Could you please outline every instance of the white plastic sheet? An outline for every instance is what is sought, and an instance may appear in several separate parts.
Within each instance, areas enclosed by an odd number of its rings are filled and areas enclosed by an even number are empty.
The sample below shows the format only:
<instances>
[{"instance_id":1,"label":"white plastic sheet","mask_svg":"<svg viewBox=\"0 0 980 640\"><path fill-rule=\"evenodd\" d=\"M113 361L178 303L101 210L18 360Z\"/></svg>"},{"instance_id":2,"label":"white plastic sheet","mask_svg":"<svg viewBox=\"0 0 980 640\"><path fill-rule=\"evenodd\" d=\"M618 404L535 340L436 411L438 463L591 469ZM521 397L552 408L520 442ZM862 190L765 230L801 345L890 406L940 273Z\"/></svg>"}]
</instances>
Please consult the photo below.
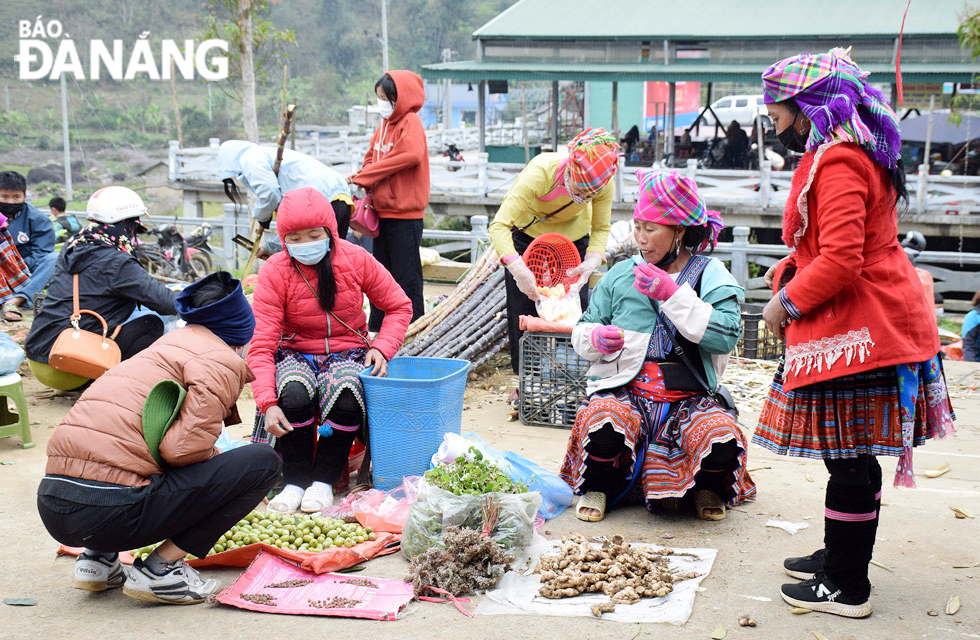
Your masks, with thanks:
<instances>
[{"instance_id":1,"label":"white plastic sheet","mask_svg":"<svg viewBox=\"0 0 980 640\"><path fill-rule=\"evenodd\" d=\"M646 598L632 605L618 604L613 612L604 614L601 619L627 623L640 622L657 622L683 625L691 615L699 584L710 571L717 553L717 549L698 548L694 549L675 549L675 553L688 553L694 556L670 556L669 566L682 573L697 572L701 577L675 583L673 591L663 598ZM551 599L539 595L540 574L522 574L509 570L495 588L485 593L481 598L475 613L484 615L517 614L594 617L590 609L593 604L609 601L609 597L603 594L586 594L571 598ZM514 563L517 569L528 565L532 571L541 556L556 553L561 542L537 538L529 549L530 565ZM663 545L635 543L637 547L663 548Z\"/></svg>"}]
</instances>

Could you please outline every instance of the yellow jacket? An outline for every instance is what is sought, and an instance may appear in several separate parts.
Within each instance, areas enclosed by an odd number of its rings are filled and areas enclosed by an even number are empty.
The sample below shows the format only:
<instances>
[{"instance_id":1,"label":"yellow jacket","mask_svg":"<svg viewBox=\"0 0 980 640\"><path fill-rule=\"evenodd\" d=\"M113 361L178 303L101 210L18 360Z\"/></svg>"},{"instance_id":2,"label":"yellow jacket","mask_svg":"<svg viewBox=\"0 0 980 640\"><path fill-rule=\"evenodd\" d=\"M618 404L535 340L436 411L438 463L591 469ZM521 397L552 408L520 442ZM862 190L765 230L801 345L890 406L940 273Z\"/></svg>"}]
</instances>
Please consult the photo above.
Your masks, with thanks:
<instances>
[{"instance_id":1,"label":"yellow jacket","mask_svg":"<svg viewBox=\"0 0 980 640\"><path fill-rule=\"evenodd\" d=\"M544 202L538 199L554 190L556 170L564 155L556 153L542 153L531 160L521 172L507 193L489 228L489 234L495 249L500 257L515 253L511 227L519 228L545 216L572 201L566 194ZM591 233L587 252L595 252L604 256L609 230L614 186L610 180L592 201L580 205L573 203L551 218L528 227L525 232L534 238L549 232L560 233L574 242Z\"/></svg>"}]
</instances>

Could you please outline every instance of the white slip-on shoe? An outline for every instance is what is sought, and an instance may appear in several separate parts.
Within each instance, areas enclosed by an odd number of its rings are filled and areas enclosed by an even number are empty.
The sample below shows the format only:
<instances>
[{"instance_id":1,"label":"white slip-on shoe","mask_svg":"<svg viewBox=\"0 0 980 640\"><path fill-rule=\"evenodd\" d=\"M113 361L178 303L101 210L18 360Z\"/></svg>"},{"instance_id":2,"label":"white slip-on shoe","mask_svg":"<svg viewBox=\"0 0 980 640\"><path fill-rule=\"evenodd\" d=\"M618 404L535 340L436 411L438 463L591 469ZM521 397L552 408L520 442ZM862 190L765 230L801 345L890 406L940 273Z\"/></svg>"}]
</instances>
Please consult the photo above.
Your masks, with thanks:
<instances>
[{"instance_id":1,"label":"white slip-on shoe","mask_svg":"<svg viewBox=\"0 0 980 640\"><path fill-rule=\"evenodd\" d=\"M332 486L326 483L318 482L314 482L305 492L302 499L300 510L304 513L314 513L319 512L326 507L332 506L333 502L333 495Z\"/></svg>"}]
</instances>

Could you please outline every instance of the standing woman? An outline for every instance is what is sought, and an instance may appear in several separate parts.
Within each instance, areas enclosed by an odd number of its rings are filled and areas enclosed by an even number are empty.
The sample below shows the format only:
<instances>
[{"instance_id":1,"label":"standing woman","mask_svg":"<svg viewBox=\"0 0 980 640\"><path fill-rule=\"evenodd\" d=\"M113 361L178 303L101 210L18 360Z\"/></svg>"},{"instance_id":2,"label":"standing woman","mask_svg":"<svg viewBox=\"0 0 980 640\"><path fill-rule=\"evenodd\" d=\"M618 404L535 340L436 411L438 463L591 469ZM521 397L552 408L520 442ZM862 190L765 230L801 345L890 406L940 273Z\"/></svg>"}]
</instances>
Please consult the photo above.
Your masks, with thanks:
<instances>
[{"instance_id":1,"label":"standing woman","mask_svg":"<svg viewBox=\"0 0 980 640\"><path fill-rule=\"evenodd\" d=\"M590 128L582 132L568 143L568 156L558 153L540 153L528 163L509 190L489 227L489 233L495 249L507 271L505 277L507 297L508 335L513 372L519 374L519 315L537 315L534 303L539 297L534 278L521 256L533 239L545 233L552 232L562 234L574 242L583 261L568 274L576 277L583 308L588 304L588 279L602 263L609 231L613 190L611 179L617 171L620 148L614 137L601 128Z\"/></svg>"},{"instance_id":2,"label":"standing woman","mask_svg":"<svg viewBox=\"0 0 980 640\"><path fill-rule=\"evenodd\" d=\"M867 75L849 57L849 52L838 48L821 55L802 54L773 64L763 75L766 102L780 141L790 150L805 153L795 173L784 216L783 240L793 251L774 271L773 296L763 312L767 327L779 336L785 334L786 352L773 381L753 442L781 454L823 459L830 475L826 491L824 548L808 556L785 559L784 571L804 582L782 585L782 598L794 606L855 618L871 615L869 570L879 517L883 474L875 455L899 456L895 486L914 486L911 448L952 431L952 411L938 354L940 346L933 311L926 303L913 268L897 240L896 202L907 199L897 119L880 92L866 84Z\"/></svg>"},{"instance_id":3,"label":"standing woman","mask_svg":"<svg viewBox=\"0 0 980 640\"><path fill-rule=\"evenodd\" d=\"M384 74L376 83L375 88L383 121L372 137L360 171L348 178L348 182L356 184L371 192L373 207L380 218L379 233L373 244L373 255L394 277L411 301L413 321L424 314L422 270L419 252L422 236L424 212L429 200L430 184L427 142L423 125L417 113L424 103L424 86L421 77L409 71L395 70ZM385 312L372 304L369 325L370 332L380 331Z\"/></svg>"}]
</instances>

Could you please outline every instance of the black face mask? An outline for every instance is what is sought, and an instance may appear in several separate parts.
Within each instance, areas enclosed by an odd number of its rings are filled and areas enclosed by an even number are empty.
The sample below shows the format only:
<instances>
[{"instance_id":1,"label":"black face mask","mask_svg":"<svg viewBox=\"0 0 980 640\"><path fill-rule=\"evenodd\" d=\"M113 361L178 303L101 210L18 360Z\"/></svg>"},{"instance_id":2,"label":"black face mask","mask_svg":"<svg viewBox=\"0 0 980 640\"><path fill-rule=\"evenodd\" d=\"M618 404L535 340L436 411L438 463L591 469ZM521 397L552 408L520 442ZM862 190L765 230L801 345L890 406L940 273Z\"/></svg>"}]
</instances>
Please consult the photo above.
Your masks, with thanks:
<instances>
[{"instance_id":1,"label":"black face mask","mask_svg":"<svg viewBox=\"0 0 980 640\"><path fill-rule=\"evenodd\" d=\"M11 218L21 213L25 205L24 203L0 203L0 213L9 218Z\"/></svg>"},{"instance_id":2,"label":"black face mask","mask_svg":"<svg viewBox=\"0 0 980 640\"><path fill-rule=\"evenodd\" d=\"M799 113L797 113L792 124L781 132L777 132L777 138L788 150L799 153L805 153L806 147L808 136L801 134L797 131L795 126Z\"/></svg>"},{"instance_id":3,"label":"black face mask","mask_svg":"<svg viewBox=\"0 0 980 640\"><path fill-rule=\"evenodd\" d=\"M663 269L675 262L678 256L680 243L675 240L673 249L663 256L663 258L654 265L662 270Z\"/></svg>"}]
</instances>

